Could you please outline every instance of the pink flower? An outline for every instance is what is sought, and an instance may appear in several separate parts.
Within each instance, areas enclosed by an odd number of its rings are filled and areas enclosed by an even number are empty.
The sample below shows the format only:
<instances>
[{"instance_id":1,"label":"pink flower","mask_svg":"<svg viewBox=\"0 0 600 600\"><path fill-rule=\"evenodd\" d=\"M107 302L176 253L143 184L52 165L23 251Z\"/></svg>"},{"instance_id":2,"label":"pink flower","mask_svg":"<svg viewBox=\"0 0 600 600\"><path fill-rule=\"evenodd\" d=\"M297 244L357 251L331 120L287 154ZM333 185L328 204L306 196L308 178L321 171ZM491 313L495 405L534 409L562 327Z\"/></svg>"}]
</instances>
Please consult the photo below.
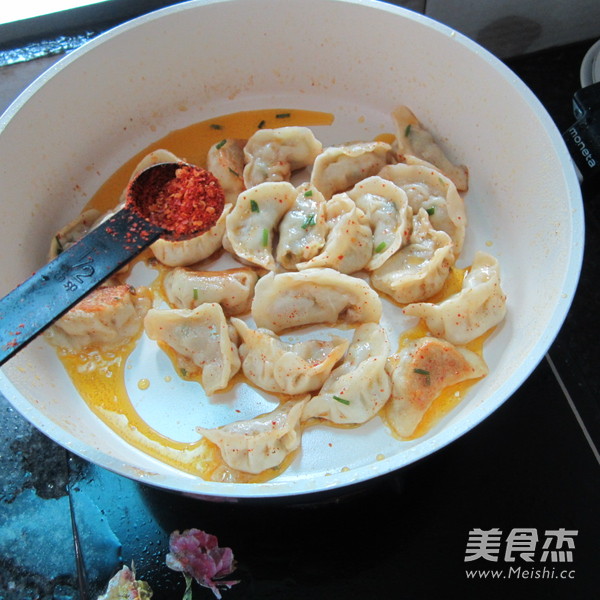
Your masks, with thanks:
<instances>
[{"instance_id":1,"label":"pink flower","mask_svg":"<svg viewBox=\"0 0 600 600\"><path fill-rule=\"evenodd\" d=\"M211 589L217 598L221 598L218 586L229 588L240 581L222 581L221 578L227 576L235 570L235 563L233 553L230 548L219 548L217 537L196 529L189 529L180 534L178 530L171 533L169 543L170 552L166 555L166 564L171 569L192 577L198 584Z\"/></svg>"}]
</instances>

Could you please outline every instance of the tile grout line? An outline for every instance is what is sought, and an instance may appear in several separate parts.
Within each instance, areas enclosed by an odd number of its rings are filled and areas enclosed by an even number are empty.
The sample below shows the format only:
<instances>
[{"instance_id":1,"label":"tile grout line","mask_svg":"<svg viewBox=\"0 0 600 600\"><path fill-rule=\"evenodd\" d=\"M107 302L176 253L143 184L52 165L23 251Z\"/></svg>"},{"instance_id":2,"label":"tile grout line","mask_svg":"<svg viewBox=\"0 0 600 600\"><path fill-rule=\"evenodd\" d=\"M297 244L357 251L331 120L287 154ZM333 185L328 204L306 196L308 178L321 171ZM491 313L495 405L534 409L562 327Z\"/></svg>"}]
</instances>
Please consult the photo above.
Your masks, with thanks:
<instances>
[{"instance_id":1,"label":"tile grout line","mask_svg":"<svg viewBox=\"0 0 600 600\"><path fill-rule=\"evenodd\" d=\"M599 465L600 465L600 453L591 437L585 424L580 414L575 405L571 396L558 371L550 355L547 353L545 357L568 403L583 434L591 450Z\"/></svg>"},{"instance_id":2,"label":"tile grout line","mask_svg":"<svg viewBox=\"0 0 600 600\"><path fill-rule=\"evenodd\" d=\"M84 559L76 520L73 500L72 495L70 461L70 455L67 451L66 455L67 465L67 469L69 480L67 483L68 498L73 538L78 588L79 594L79 600L88 600L87 585L87 578Z\"/></svg>"}]
</instances>

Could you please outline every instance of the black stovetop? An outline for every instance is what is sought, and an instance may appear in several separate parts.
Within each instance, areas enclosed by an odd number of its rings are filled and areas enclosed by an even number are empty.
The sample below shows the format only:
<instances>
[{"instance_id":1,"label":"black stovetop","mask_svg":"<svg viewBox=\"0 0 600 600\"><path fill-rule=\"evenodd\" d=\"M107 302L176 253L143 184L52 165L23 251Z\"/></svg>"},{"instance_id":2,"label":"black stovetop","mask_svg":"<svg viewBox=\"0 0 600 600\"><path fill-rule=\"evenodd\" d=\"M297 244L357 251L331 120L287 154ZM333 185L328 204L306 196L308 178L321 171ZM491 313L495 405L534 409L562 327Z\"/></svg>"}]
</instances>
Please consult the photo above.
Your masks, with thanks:
<instances>
[{"instance_id":1,"label":"black stovetop","mask_svg":"<svg viewBox=\"0 0 600 600\"><path fill-rule=\"evenodd\" d=\"M580 286L565 324L550 351L519 391L481 425L439 452L407 468L337 494L284 502L215 503L188 498L135 483L72 456L25 422L0 395L0 600L51 599L94 599L121 564L135 562L138 576L151 584L155 600L183 598L184 578L164 567L170 531L195 527L217 535L221 544L232 548L239 565L233 577L242 581L222 594L225 599L430 599L443 597L584 600L600 597L600 457L594 443L600 448L599 287L600 224L594 207L600 199L600 184L583 186L586 218L586 249ZM507 64L531 87L562 131L572 124L571 98L578 88L579 64L592 41L509 60ZM194 587L194 599L213 597L209 590ZM483 534L500 545L482 544ZM73 523L78 534L79 546L73 544Z\"/></svg>"}]
</instances>

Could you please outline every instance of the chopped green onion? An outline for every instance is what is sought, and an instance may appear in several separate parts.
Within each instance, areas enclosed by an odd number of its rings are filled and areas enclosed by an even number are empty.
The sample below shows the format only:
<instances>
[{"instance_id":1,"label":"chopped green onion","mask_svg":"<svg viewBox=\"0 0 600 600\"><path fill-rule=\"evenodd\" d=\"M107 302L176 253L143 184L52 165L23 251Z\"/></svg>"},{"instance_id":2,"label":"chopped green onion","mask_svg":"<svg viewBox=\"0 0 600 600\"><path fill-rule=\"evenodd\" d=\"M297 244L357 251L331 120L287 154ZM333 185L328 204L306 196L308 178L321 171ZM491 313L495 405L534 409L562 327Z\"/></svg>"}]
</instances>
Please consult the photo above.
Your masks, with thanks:
<instances>
[{"instance_id":1,"label":"chopped green onion","mask_svg":"<svg viewBox=\"0 0 600 600\"><path fill-rule=\"evenodd\" d=\"M199 293L198 288L193 288L193 298L194 300L198 300L199 297Z\"/></svg>"},{"instance_id":2,"label":"chopped green onion","mask_svg":"<svg viewBox=\"0 0 600 600\"><path fill-rule=\"evenodd\" d=\"M345 405L349 405L350 403L350 401L348 400L335 395L333 395L333 399Z\"/></svg>"},{"instance_id":3,"label":"chopped green onion","mask_svg":"<svg viewBox=\"0 0 600 600\"><path fill-rule=\"evenodd\" d=\"M315 215L314 213L307 216L301 228L305 230L315 225Z\"/></svg>"},{"instance_id":4,"label":"chopped green onion","mask_svg":"<svg viewBox=\"0 0 600 600\"><path fill-rule=\"evenodd\" d=\"M387 243L383 241L380 244L379 243L375 249L375 253L379 253L383 252L386 248L387 247Z\"/></svg>"},{"instance_id":5,"label":"chopped green onion","mask_svg":"<svg viewBox=\"0 0 600 600\"><path fill-rule=\"evenodd\" d=\"M313 191L312 190L308 190L304 192L304 197L312 197L313 193Z\"/></svg>"},{"instance_id":6,"label":"chopped green onion","mask_svg":"<svg viewBox=\"0 0 600 600\"><path fill-rule=\"evenodd\" d=\"M426 370L418 368L414 368L414 373L422 375L425 375L426 379L426 385L429 386L431 382L430 376L430 372Z\"/></svg>"},{"instance_id":7,"label":"chopped green onion","mask_svg":"<svg viewBox=\"0 0 600 600\"><path fill-rule=\"evenodd\" d=\"M265 120L261 120L258 125L258 129L262 129L265 125L266 124Z\"/></svg>"},{"instance_id":8,"label":"chopped green onion","mask_svg":"<svg viewBox=\"0 0 600 600\"><path fill-rule=\"evenodd\" d=\"M275 117L279 119L284 118L290 118L291 114L291 113L287 112L289 113L280 113L275 115Z\"/></svg>"},{"instance_id":9,"label":"chopped green onion","mask_svg":"<svg viewBox=\"0 0 600 600\"><path fill-rule=\"evenodd\" d=\"M265 228L262 232L262 243L263 247L267 247L269 242L269 230Z\"/></svg>"},{"instance_id":10,"label":"chopped green onion","mask_svg":"<svg viewBox=\"0 0 600 600\"><path fill-rule=\"evenodd\" d=\"M210 125L210 128L215 130L219 130L223 129L223 126L219 124L214 123Z\"/></svg>"},{"instance_id":11,"label":"chopped green onion","mask_svg":"<svg viewBox=\"0 0 600 600\"><path fill-rule=\"evenodd\" d=\"M435 214L435 206L434 206L427 208L426 211L428 214L429 215L431 216Z\"/></svg>"},{"instance_id":12,"label":"chopped green onion","mask_svg":"<svg viewBox=\"0 0 600 600\"><path fill-rule=\"evenodd\" d=\"M215 145L215 148L218 150L224 146L226 144L227 140L225 139L223 139Z\"/></svg>"},{"instance_id":13,"label":"chopped green onion","mask_svg":"<svg viewBox=\"0 0 600 600\"><path fill-rule=\"evenodd\" d=\"M260 211L259 207L256 201L254 200L250 200L250 207L252 212L259 213Z\"/></svg>"},{"instance_id":14,"label":"chopped green onion","mask_svg":"<svg viewBox=\"0 0 600 600\"><path fill-rule=\"evenodd\" d=\"M411 129L411 124L408 124L405 129L404 133L405 137L408 137L410 135Z\"/></svg>"},{"instance_id":15,"label":"chopped green onion","mask_svg":"<svg viewBox=\"0 0 600 600\"><path fill-rule=\"evenodd\" d=\"M230 166L228 169L230 173L237 177L239 177L240 176L238 172L237 172L233 169Z\"/></svg>"},{"instance_id":16,"label":"chopped green onion","mask_svg":"<svg viewBox=\"0 0 600 600\"><path fill-rule=\"evenodd\" d=\"M186 369L182 367L180 370L182 376L185 377L188 375L187 369Z\"/></svg>"}]
</instances>

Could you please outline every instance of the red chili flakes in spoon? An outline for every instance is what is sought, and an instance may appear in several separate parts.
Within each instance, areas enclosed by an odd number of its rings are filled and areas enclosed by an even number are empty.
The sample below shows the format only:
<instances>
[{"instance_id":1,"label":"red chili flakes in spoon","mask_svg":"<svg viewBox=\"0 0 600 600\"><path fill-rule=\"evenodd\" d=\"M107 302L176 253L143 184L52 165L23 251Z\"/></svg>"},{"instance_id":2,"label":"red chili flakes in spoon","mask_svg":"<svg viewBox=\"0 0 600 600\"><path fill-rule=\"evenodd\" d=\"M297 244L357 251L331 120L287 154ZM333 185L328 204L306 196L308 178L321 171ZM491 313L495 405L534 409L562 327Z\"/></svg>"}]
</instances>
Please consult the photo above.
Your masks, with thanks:
<instances>
[{"instance_id":1,"label":"red chili flakes in spoon","mask_svg":"<svg viewBox=\"0 0 600 600\"><path fill-rule=\"evenodd\" d=\"M188 239L209 230L218 220L222 212L225 201L224 193L217 178L210 172L195 166L184 163L162 163L147 169L134 179L128 190L128 204L133 205L140 215L152 223L166 230L165 239L180 240Z\"/></svg>"}]
</instances>

